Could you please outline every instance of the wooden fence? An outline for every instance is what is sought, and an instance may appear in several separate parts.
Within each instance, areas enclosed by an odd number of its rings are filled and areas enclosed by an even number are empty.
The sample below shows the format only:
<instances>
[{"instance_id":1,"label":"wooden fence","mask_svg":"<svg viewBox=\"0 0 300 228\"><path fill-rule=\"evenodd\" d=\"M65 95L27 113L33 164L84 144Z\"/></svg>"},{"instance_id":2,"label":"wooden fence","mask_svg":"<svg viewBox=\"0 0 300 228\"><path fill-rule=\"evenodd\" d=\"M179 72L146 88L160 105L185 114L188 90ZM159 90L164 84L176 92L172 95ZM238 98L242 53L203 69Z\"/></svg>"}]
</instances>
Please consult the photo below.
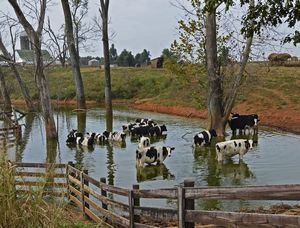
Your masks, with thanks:
<instances>
[{"instance_id":1,"label":"wooden fence","mask_svg":"<svg viewBox=\"0 0 300 228\"><path fill-rule=\"evenodd\" d=\"M197 224L213 224L217 226L234 227L300 227L300 216L269 214L247 213L216 211L195 210L195 199L233 200L290 200L295 201L300 200L300 184L290 185L250 186L246 187L194 187L194 181L184 181L184 185L176 188L162 189L139 189L139 185L133 185L133 189L128 189L107 185L104 178L97 180L89 176L87 170L79 171L71 162L67 165L61 164L53 165L47 164L17 163L17 167L32 167L56 170L60 169L60 173L54 172L48 178L47 185L59 188L64 189L61 193L52 191L51 194L56 195L65 195L82 210L82 213L97 223L109 223L113 227L155 227L144 221L160 221L166 224L170 221L176 221L178 227L193 227ZM167 199L177 201L177 208L172 209L166 208L141 206L140 199ZM23 177L35 177L46 176L41 172L36 173L30 172L20 171L16 174ZM38 181L22 181L15 184L32 186L38 185ZM56 178L64 178L64 181L57 182ZM49 190L44 194L50 194Z\"/></svg>"}]
</instances>

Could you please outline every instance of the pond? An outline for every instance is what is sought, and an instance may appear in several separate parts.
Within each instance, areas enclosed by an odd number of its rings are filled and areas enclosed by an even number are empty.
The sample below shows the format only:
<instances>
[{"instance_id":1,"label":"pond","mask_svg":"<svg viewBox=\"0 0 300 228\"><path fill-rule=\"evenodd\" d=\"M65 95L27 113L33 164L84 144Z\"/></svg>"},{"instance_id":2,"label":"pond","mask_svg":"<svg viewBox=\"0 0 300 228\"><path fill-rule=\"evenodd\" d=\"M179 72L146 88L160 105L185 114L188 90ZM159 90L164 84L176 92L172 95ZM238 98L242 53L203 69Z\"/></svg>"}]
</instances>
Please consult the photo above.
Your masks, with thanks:
<instances>
[{"instance_id":1,"label":"pond","mask_svg":"<svg viewBox=\"0 0 300 228\"><path fill-rule=\"evenodd\" d=\"M46 142L42 118L36 115L28 115L22 119L24 126L22 126L22 136L16 143L14 147L6 151L9 159L21 162L49 162L66 163L71 160L79 167L83 167L89 170L89 174L96 179L106 177L108 183L120 187L131 188L133 184L139 183L141 189L150 188L162 188L178 186L186 179L193 179L196 186L232 186L299 183L300 179L299 165L300 159L300 136L272 129L260 128L258 135L258 143L256 147L245 155L243 160L239 161L238 156L226 162L220 163L216 161L214 147L201 148L194 151L192 147L194 135L205 128L206 124L203 120L187 118L123 108L114 109L114 131L120 131L124 123L134 122L136 118L151 118L159 124L165 124L168 130L166 136L158 139L152 139L154 145L165 145L175 147L175 149L162 165L135 169L135 153L138 143L138 139L127 136L125 145L116 144L104 145L96 145L91 149L80 146L68 147L65 142L69 131L75 129L92 132L103 132L105 128L105 110L101 108L90 109L85 113L78 113L66 108L55 111L55 116L58 128L59 140L57 146ZM198 203L200 208L214 209L231 208L231 202L223 203L213 200ZM242 207L249 204L240 200L236 205ZM172 206L172 202L157 202L161 205ZM227 131L229 135L226 139L231 139L231 131Z\"/></svg>"}]
</instances>

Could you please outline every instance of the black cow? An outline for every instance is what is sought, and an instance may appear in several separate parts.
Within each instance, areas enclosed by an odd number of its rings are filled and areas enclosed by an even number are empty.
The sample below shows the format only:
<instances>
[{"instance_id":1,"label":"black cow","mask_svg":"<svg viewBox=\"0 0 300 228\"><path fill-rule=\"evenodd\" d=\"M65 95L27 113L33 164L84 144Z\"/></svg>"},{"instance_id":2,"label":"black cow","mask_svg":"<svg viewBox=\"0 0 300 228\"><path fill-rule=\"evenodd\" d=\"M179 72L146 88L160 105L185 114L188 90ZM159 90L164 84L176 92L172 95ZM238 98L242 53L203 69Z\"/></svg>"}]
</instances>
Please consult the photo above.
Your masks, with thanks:
<instances>
[{"instance_id":1,"label":"black cow","mask_svg":"<svg viewBox=\"0 0 300 228\"><path fill-rule=\"evenodd\" d=\"M144 136L148 136L149 135L149 131L151 127L147 125L148 126L142 126L133 128L131 131L132 135Z\"/></svg>"},{"instance_id":2,"label":"black cow","mask_svg":"<svg viewBox=\"0 0 300 228\"><path fill-rule=\"evenodd\" d=\"M254 129L254 133L256 133L258 122L260 121L257 114L243 115L241 115L237 113L231 113L231 119L228 120L228 123L232 131L232 134L236 134L236 130L245 131L246 128L250 128L249 127Z\"/></svg>"},{"instance_id":3,"label":"black cow","mask_svg":"<svg viewBox=\"0 0 300 228\"><path fill-rule=\"evenodd\" d=\"M211 142L212 138L217 136L216 131L213 129L209 130L206 130L201 132L194 136L194 147L198 145L201 146L209 146Z\"/></svg>"}]
</instances>

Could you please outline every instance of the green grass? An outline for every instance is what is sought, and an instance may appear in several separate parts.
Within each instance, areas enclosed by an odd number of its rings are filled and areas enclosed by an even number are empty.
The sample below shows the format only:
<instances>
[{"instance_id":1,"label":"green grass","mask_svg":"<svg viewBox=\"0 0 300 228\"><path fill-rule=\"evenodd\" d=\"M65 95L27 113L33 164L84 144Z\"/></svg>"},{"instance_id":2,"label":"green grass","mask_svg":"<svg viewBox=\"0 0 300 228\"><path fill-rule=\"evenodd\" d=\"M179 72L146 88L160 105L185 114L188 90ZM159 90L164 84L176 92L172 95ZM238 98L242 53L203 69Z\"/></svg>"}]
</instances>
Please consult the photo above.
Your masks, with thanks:
<instances>
[{"instance_id":1,"label":"green grass","mask_svg":"<svg viewBox=\"0 0 300 228\"><path fill-rule=\"evenodd\" d=\"M177 105L195 107L193 108L202 109L206 107L207 97L207 89L205 71L200 67L194 66L178 65L163 69L139 68L111 68L112 82L112 94L114 99L140 100L145 99L164 105ZM237 103L257 103L258 98L263 103L267 104L271 101L280 108L290 105L300 108L300 96L298 95L300 90L300 67L269 66L265 64L250 63L247 67L245 80L239 92ZM72 73L70 68L51 67L46 70L46 74L49 80L51 98L61 100L72 99L76 99L75 88ZM81 69L85 90L86 99L99 102L104 102L104 71L96 67L84 67ZM21 74L29 88L32 96L37 100L38 96L34 78L34 71L32 67L24 67L20 68ZM18 86L7 67L6 73L10 77L7 77L7 83L12 99L23 99ZM230 78L236 69L227 68L226 71L226 78Z\"/></svg>"}]
</instances>

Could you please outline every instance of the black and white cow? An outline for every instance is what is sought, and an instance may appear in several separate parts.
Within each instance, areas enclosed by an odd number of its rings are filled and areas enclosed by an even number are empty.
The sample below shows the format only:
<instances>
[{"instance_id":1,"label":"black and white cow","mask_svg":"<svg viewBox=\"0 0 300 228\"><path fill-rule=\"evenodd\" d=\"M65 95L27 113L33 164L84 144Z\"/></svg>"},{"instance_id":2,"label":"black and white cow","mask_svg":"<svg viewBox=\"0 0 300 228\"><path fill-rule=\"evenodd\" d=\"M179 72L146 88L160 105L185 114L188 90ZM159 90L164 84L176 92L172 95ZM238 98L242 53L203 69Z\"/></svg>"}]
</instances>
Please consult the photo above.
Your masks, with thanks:
<instances>
[{"instance_id":1,"label":"black and white cow","mask_svg":"<svg viewBox=\"0 0 300 228\"><path fill-rule=\"evenodd\" d=\"M86 146L90 146L94 145L95 139L95 137L96 133L87 133L84 137L82 136L77 137L76 140L76 144Z\"/></svg>"},{"instance_id":2,"label":"black and white cow","mask_svg":"<svg viewBox=\"0 0 300 228\"><path fill-rule=\"evenodd\" d=\"M150 138L148 137L142 136L139 141L138 148L139 152L140 151L145 148L148 147L150 147Z\"/></svg>"},{"instance_id":3,"label":"black and white cow","mask_svg":"<svg viewBox=\"0 0 300 228\"><path fill-rule=\"evenodd\" d=\"M122 132L112 132L104 131L102 135L108 140L119 142L125 142L126 137L126 133Z\"/></svg>"},{"instance_id":4,"label":"black and white cow","mask_svg":"<svg viewBox=\"0 0 300 228\"><path fill-rule=\"evenodd\" d=\"M104 135L100 133L96 133L95 137L95 141L98 143L103 143L107 142L108 138Z\"/></svg>"},{"instance_id":5,"label":"black and white cow","mask_svg":"<svg viewBox=\"0 0 300 228\"><path fill-rule=\"evenodd\" d=\"M144 136L148 136L149 134L149 133L151 126L150 126L146 125L148 126L143 126L135 127L131 130L131 134L133 135Z\"/></svg>"},{"instance_id":6,"label":"black and white cow","mask_svg":"<svg viewBox=\"0 0 300 228\"><path fill-rule=\"evenodd\" d=\"M244 154L246 154L248 151L249 150L253 148L253 140L241 139L237 139L235 140L231 140L217 143L215 146L216 150L217 158L218 161L222 161L226 158L224 157L231 157L235 155L239 154L239 159L242 159Z\"/></svg>"},{"instance_id":7,"label":"black and white cow","mask_svg":"<svg viewBox=\"0 0 300 228\"><path fill-rule=\"evenodd\" d=\"M150 146L152 147L147 147L142 149L141 151L137 150L136 151L136 165L139 166L144 166L145 163L149 165L156 163L156 165L157 165L164 162L165 159L169 156L171 156L171 152L175 149L174 147L162 146Z\"/></svg>"},{"instance_id":8,"label":"black and white cow","mask_svg":"<svg viewBox=\"0 0 300 228\"><path fill-rule=\"evenodd\" d=\"M164 131L167 131L167 129L165 125L157 126L159 125L152 127L150 127L149 131L149 135L152 136L161 136Z\"/></svg>"},{"instance_id":9,"label":"black and white cow","mask_svg":"<svg viewBox=\"0 0 300 228\"><path fill-rule=\"evenodd\" d=\"M76 144L76 141L77 137L83 137L83 134L74 129L73 128L67 136L67 138L66 143L69 144Z\"/></svg>"},{"instance_id":10,"label":"black and white cow","mask_svg":"<svg viewBox=\"0 0 300 228\"><path fill-rule=\"evenodd\" d=\"M212 138L217 136L216 131L213 129L209 130L205 130L201 132L194 136L194 147L199 146L209 146L211 144Z\"/></svg>"},{"instance_id":11,"label":"black and white cow","mask_svg":"<svg viewBox=\"0 0 300 228\"><path fill-rule=\"evenodd\" d=\"M236 134L236 130L245 131L246 128L253 128L255 133L259 121L260 121L257 114L243 115L241 115L237 113L231 113L231 117L228 121L228 123L232 131L232 134Z\"/></svg>"}]
</instances>

